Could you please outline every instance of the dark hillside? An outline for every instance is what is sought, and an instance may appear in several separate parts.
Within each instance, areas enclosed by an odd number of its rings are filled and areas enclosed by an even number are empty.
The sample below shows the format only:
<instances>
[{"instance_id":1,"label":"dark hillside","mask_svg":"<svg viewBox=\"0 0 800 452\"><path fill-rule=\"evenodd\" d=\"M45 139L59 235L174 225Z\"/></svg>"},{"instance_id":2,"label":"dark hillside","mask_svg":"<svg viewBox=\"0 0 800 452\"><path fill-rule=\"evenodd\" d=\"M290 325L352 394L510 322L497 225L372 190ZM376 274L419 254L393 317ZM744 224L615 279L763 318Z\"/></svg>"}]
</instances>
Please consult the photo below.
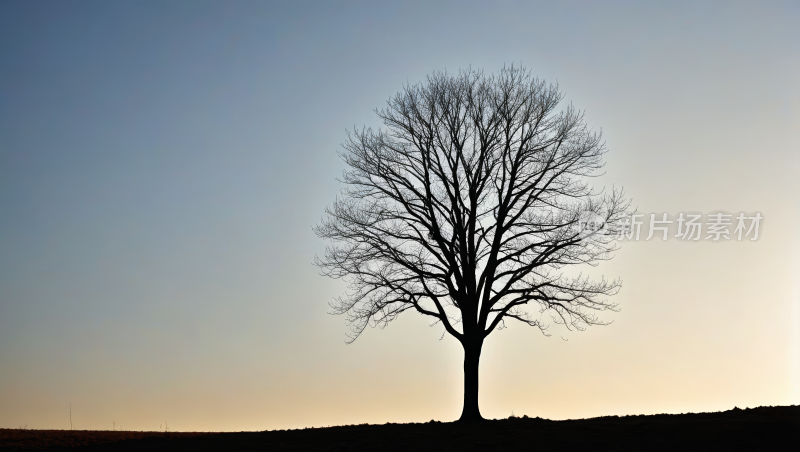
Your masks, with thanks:
<instances>
[{"instance_id":1,"label":"dark hillside","mask_svg":"<svg viewBox=\"0 0 800 452\"><path fill-rule=\"evenodd\" d=\"M535 418L514 418L488 421L475 425L435 422L412 424L359 425L282 431L226 433L182 433L87 431L55 431L0 429L0 449L17 450L23 449L120 450L210 450L251 451L257 450L280 451L335 451L384 450L388 451L535 450L557 451L686 450L762 450L780 447L784 450L800 450L800 406L780 406L749 409L735 409L723 412L619 417L614 416L577 420L557 421Z\"/></svg>"}]
</instances>

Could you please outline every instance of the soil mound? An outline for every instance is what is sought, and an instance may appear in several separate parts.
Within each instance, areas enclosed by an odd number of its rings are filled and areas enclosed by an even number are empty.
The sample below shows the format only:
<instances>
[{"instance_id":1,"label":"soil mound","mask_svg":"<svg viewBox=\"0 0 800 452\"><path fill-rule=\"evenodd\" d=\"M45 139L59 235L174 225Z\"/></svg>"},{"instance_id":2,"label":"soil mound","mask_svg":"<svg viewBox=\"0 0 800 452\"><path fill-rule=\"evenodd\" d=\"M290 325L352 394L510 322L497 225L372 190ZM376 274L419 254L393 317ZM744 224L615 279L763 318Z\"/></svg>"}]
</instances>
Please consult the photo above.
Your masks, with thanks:
<instances>
[{"instance_id":1,"label":"soil mound","mask_svg":"<svg viewBox=\"0 0 800 452\"><path fill-rule=\"evenodd\" d=\"M587 419L559 421L536 418L519 417L468 424L432 421L427 423L340 426L325 428L229 433L84 431L0 429L0 450L64 449L94 451L116 450L271 451L487 451L541 450L546 451L585 451L762 450L780 447L786 450L800 450L800 405L730 410L726 412L621 416L611 416Z\"/></svg>"}]
</instances>

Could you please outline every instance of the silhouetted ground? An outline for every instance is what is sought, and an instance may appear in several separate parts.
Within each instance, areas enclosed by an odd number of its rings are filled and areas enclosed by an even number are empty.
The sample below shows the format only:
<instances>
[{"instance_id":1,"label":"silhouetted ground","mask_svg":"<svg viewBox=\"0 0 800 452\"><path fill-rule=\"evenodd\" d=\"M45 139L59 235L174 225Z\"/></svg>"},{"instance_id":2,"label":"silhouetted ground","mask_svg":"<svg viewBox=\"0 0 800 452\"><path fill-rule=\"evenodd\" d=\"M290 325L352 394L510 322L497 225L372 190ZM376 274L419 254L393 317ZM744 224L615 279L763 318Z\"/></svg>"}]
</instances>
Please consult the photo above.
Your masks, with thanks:
<instances>
[{"instance_id":1,"label":"silhouetted ground","mask_svg":"<svg viewBox=\"0 0 800 452\"><path fill-rule=\"evenodd\" d=\"M390 451L533 450L553 451L694 450L800 450L800 405L729 410L725 412L670 415L607 417L578 420L557 421L535 418L512 418L471 425L445 423L362 425L279 431L227 433L183 433L39 430L0 429L0 449L56 449L69 448L73 450L153 450L300 451L347 451L386 450Z\"/></svg>"}]
</instances>

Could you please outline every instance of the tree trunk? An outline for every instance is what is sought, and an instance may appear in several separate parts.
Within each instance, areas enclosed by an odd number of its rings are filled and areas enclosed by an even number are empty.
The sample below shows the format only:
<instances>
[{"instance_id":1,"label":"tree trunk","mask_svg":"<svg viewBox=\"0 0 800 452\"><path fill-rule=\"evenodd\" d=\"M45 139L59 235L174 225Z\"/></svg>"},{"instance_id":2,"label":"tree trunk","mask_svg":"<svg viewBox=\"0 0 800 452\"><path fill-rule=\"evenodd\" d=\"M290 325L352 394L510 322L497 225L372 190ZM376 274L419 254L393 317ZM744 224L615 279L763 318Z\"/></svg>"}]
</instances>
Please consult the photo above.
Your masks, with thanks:
<instances>
[{"instance_id":1,"label":"tree trunk","mask_svg":"<svg viewBox=\"0 0 800 452\"><path fill-rule=\"evenodd\" d=\"M464 344L464 383L463 406L460 422L476 422L484 419L481 415L478 402L479 390L479 364L482 345L482 341L476 341L472 343L468 342Z\"/></svg>"}]
</instances>

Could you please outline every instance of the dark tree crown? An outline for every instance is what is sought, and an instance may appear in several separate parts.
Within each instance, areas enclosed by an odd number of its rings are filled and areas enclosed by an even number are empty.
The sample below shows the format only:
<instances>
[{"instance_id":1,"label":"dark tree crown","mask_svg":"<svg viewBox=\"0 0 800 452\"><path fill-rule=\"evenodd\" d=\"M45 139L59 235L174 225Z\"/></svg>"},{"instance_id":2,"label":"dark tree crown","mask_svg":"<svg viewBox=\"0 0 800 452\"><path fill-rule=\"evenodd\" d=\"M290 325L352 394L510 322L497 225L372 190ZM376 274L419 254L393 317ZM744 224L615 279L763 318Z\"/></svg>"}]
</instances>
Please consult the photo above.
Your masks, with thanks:
<instances>
[{"instance_id":1,"label":"dark tree crown","mask_svg":"<svg viewBox=\"0 0 800 452\"><path fill-rule=\"evenodd\" d=\"M586 181L602 169L605 150L600 134L589 131L582 114L571 106L555 111L563 96L557 86L544 83L523 68L504 67L497 76L470 69L455 74L435 73L422 83L406 87L388 100L386 108L375 111L386 129L350 131L340 155L348 167L340 180L345 188L314 230L317 235L333 242L315 262L324 275L349 281L349 292L332 302L333 313L345 314L352 328L351 342L369 325L385 325L410 308L443 324L446 331L460 341L482 340L495 329L503 328L505 319L517 320L547 332L541 315L548 312L552 321L579 329L602 322L593 312L617 308L605 298L618 292L621 282L566 275L564 269L581 264L593 265L610 258L616 246L612 235L600 233L589 235L576 226L589 214L613 225L629 206L621 190L594 192Z\"/></svg>"}]
</instances>

